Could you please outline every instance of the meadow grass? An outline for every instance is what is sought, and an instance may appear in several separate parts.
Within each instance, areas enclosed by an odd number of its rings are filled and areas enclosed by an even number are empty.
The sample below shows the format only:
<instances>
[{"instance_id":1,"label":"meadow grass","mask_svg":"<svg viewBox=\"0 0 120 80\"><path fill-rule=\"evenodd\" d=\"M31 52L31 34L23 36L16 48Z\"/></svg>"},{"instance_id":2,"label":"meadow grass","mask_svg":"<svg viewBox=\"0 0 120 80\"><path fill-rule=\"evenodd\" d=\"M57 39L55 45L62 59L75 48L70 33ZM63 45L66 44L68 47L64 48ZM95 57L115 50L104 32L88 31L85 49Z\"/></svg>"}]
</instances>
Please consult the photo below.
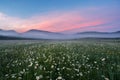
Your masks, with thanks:
<instances>
[{"instance_id":1,"label":"meadow grass","mask_svg":"<svg viewBox=\"0 0 120 80\"><path fill-rule=\"evenodd\" d=\"M8 41L9 45L8 45L3 41L0 46L0 80L120 80L120 42L116 40L105 41L93 40L70 40L68 41L18 41L14 43L14 44Z\"/></svg>"}]
</instances>

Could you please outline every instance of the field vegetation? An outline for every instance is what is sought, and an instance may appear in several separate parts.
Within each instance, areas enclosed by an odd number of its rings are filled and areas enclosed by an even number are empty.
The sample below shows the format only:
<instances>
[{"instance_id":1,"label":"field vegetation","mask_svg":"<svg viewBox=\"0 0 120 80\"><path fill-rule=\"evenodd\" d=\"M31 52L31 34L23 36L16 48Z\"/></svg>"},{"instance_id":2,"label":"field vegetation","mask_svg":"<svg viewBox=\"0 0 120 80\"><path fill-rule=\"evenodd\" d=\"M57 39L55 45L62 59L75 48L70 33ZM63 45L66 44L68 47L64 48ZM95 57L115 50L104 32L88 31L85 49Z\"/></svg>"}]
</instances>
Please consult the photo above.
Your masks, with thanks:
<instances>
[{"instance_id":1,"label":"field vegetation","mask_svg":"<svg viewBox=\"0 0 120 80\"><path fill-rule=\"evenodd\" d=\"M67 40L63 41L59 40L57 41L50 41L46 40L44 41L28 40L30 41L24 40L26 41L21 40L17 41L18 40L14 40L12 41L0 41L0 80L120 80L120 40Z\"/></svg>"}]
</instances>

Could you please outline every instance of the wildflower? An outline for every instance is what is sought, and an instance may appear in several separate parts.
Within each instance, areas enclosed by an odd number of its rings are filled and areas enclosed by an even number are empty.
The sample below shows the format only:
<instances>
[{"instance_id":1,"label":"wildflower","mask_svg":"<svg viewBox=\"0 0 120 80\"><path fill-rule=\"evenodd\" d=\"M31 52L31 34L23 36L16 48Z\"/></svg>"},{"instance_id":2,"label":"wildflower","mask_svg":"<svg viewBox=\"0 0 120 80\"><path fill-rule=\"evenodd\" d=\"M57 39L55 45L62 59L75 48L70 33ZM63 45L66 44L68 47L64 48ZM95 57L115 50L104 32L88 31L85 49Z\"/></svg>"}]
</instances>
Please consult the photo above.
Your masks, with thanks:
<instances>
[{"instance_id":1,"label":"wildflower","mask_svg":"<svg viewBox=\"0 0 120 80\"><path fill-rule=\"evenodd\" d=\"M99 70L98 66L96 69Z\"/></svg>"},{"instance_id":2,"label":"wildflower","mask_svg":"<svg viewBox=\"0 0 120 80\"><path fill-rule=\"evenodd\" d=\"M23 74L25 72L21 71L20 70L20 74Z\"/></svg>"},{"instance_id":3,"label":"wildflower","mask_svg":"<svg viewBox=\"0 0 120 80\"><path fill-rule=\"evenodd\" d=\"M94 61L95 64L98 62Z\"/></svg>"},{"instance_id":4,"label":"wildflower","mask_svg":"<svg viewBox=\"0 0 120 80\"><path fill-rule=\"evenodd\" d=\"M35 61L36 64L39 62Z\"/></svg>"},{"instance_id":5,"label":"wildflower","mask_svg":"<svg viewBox=\"0 0 120 80\"><path fill-rule=\"evenodd\" d=\"M38 76L36 76L36 80L40 80L40 77Z\"/></svg>"},{"instance_id":6,"label":"wildflower","mask_svg":"<svg viewBox=\"0 0 120 80\"><path fill-rule=\"evenodd\" d=\"M60 68L57 68L57 70L60 70Z\"/></svg>"},{"instance_id":7,"label":"wildflower","mask_svg":"<svg viewBox=\"0 0 120 80\"><path fill-rule=\"evenodd\" d=\"M62 80L62 76L60 76L55 80Z\"/></svg>"},{"instance_id":8,"label":"wildflower","mask_svg":"<svg viewBox=\"0 0 120 80\"><path fill-rule=\"evenodd\" d=\"M81 76L83 76L83 73L81 72L78 74Z\"/></svg>"},{"instance_id":9,"label":"wildflower","mask_svg":"<svg viewBox=\"0 0 120 80\"><path fill-rule=\"evenodd\" d=\"M12 74L11 76L12 78L16 78L15 75L16 74Z\"/></svg>"},{"instance_id":10,"label":"wildflower","mask_svg":"<svg viewBox=\"0 0 120 80\"><path fill-rule=\"evenodd\" d=\"M64 69L65 69L65 67L61 68Z\"/></svg>"},{"instance_id":11,"label":"wildflower","mask_svg":"<svg viewBox=\"0 0 120 80\"><path fill-rule=\"evenodd\" d=\"M100 59L103 61L105 61L105 58Z\"/></svg>"},{"instance_id":12,"label":"wildflower","mask_svg":"<svg viewBox=\"0 0 120 80\"><path fill-rule=\"evenodd\" d=\"M38 75L40 76L36 76L36 80L40 80L42 77L43 79L43 75Z\"/></svg>"},{"instance_id":13,"label":"wildflower","mask_svg":"<svg viewBox=\"0 0 120 80\"><path fill-rule=\"evenodd\" d=\"M34 66L34 69L37 69L37 66Z\"/></svg>"},{"instance_id":14,"label":"wildflower","mask_svg":"<svg viewBox=\"0 0 120 80\"><path fill-rule=\"evenodd\" d=\"M4 75L7 77L8 77L8 74Z\"/></svg>"},{"instance_id":15,"label":"wildflower","mask_svg":"<svg viewBox=\"0 0 120 80\"><path fill-rule=\"evenodd\" d=\"M54 65L52 65L51 68L54 68Z\"/></svg>"},{"instance_id":16,"label":"wildflower","mask_svg":"<svg viewBox=\"0 0 120 80\"><path fill-rule=\"evenodd\" d=\"M43 69L44 70L46 70L45 66Z\"/></svg>"},{"instance_id":17,"label":"wildflower","mask_svg":"<svg viewBox=\"0 0 120 80\"><path fill-rule=\"evenodd\" d=\"M38 76L41 78L39 79L43 78L43 75Z\"/></svg>"},{"instance_id":18,"label":"wildflower","mask_svg":"<svg viewBox=\"0 0 120 80\"><path fill-rule=\"evenodd\" d=\"M75 69L75 71L79 72L79 69Z\"/></svg>"},{"instance_id":19,"label":"wildflower","mask_svg":"<svg viewBox=\"0 0 120 80\"><path fill-rule=\"evenodd\" d=\"M18 77L18 80L21 80L22 78L23 77Z\"/></svg>"},{"instance_id":20,"label":"wildflower","mask_svg":"<svg viewBox=\"0 0 120 80\"><path fill-rule=\"evenodd\" d=\"M105 78L105 80L109 80L109 78Z\"/></svg>"},{"instance_id":21,"label":"wildflower","mask_svg":"<svg viewBox=\"0 0 120 80\"><path fill-rule=\"evenodd\" d=\"M33 64L31 61L29 66L28 64L28 67L31 67Z\"/></svg>"},{"instance_id":22,"label":"wildflower","mask_svg":"<svg viewBox=\"0 0 120 80\"><path fill-rule=\"evenodd\" d=\"M40 65L38 64L37 62L36 66Z\"/></svg>"},{"instance_id":23,"label":"wildflower","mask_svg":"<svg viewBox=\"0 0 120 80\"><path fill-rule=\"evenodd\" d=\"M86 59L89 60L88 56Z\"/></svg>"}]
</instances>

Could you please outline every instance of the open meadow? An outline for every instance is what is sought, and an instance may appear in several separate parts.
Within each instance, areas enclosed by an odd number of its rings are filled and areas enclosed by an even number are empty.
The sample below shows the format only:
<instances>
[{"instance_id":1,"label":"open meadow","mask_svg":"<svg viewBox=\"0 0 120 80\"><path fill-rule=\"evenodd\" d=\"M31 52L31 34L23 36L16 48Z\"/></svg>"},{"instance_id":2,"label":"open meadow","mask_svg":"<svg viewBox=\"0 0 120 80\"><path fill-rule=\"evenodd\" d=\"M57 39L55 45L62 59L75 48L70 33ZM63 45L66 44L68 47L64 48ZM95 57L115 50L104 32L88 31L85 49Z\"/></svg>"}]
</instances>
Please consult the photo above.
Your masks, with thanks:
<instances>
[{"instance_id":1,"label":"open meadow","mask_svg":"<svg viewBox=\"0 0 120 80\"><path fill-rule=\"evenodd\" d=\"M94 40L84 39L82 40L53 40L55 41L49 40L1 40L0 43L0 80L120 80L120 40L114 39L115 40L109 39L98 40L100 39Z\"/></svg>"}]
</instances>

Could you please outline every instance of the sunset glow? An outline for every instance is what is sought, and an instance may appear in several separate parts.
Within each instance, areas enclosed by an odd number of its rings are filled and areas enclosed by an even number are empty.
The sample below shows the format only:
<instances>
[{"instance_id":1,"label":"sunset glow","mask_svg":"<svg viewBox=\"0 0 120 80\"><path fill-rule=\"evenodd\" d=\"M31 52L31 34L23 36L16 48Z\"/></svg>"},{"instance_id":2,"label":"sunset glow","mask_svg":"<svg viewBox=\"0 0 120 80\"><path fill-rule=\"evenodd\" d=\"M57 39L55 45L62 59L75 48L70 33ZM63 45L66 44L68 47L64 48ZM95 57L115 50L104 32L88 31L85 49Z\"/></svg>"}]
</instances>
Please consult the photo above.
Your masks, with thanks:
<instances>
[{"instance_id":1,"label":"sunset glow","mask_svg":"<svg viewBox=\"0 0 120 80\"><path fill-rule=\"evenodd\" d=\"M112 31L116 31L120 29L119 24L120 17L119 14L120 13L118 9L119 7L118 2L120 1L114 0L116 1L110 0L112 2L107 3L107 1L100 3L102 5L97 5L99 2L96 1L94 5L91 6L90 4L86 5L86 7L84 7L85 4L85 2L80 1L82 2L80 3L79 1L79 4L81 4L83 3L84 5L80 6L76 5L78 6L72 5L73 4L72 3L65 5L69 7L70 7L71 4L73 7L74 8L68 9L67 10L61 9L49 10L45 12L42 12L42 15L41 13L36 11L36 15L35 13L33 14L29 13L32 11L29 11L28 15L31 15L27 17L24 17L27 14L21 13L21 14L23 17L19 16L15 16L8 13L11 13L11 11L7 12L4 11L6 10L0 10L0 29L11 30L15 30L18 32L24 32L31 29L35 29L48 31L55 32L66 32L70 33L75 32L92 31L106 31L110 32ZM17 10L13 8L15 12L16 11L19 11L19 9ZM0 5L1 8L5 6L4 5ZM23 8L22 12L26 11ZM58 7L60 7L60 5L55 5ZM38 4L34 2L34 3L38 5ZM22 3L22 0L21 1L20 3ZM58 4L57 1L56 4ZM14 11L13 14L15 14ZM112 25L112 26L109 25L113 24ZM75 1L74 4L76 3ZM7 4L6 2L5 5ZM50 3L49 6L51 5ZM13 5L16 6L18 5ZM18 6L20 6L19 4ZM34 7L33 5L32 7ZM8 1L9 3L9 0ZM4 1L3 2L4 4ZM27 4L27 1L26 2ZM12 5L12 2L11 3ZM103 4L104 3L106 4ZM46 10L46 7L45 8ZM40 9L41 11L41 8Z\"/></svg>"}]
</instances>

